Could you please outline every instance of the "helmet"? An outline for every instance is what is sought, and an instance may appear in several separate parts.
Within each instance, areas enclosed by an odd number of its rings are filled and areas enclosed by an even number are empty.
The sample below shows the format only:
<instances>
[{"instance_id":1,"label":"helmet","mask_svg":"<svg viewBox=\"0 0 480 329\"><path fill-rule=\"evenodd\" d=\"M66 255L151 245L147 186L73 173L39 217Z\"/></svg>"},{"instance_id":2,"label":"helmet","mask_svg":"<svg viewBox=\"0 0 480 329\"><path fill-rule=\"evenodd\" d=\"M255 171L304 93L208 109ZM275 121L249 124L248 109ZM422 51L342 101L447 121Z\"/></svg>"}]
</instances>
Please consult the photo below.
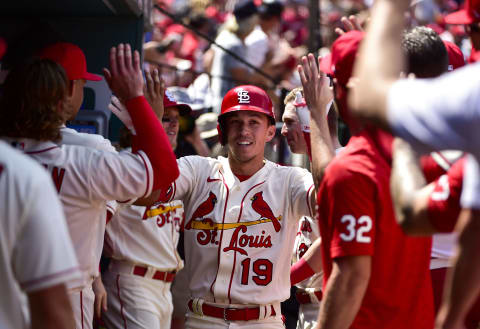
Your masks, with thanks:
<instances>
[{"instance_id":1,"label":"helmet","mask_svg":"<svg viewBox=\"0 0 480 329\"><path fill-rule=\"evenodd\" d=\"M234 88L227 92L223 99L221 107L221 112L219 118L220 118L226 114L237 111L252 111L262 113L266 115L275 123L275 118L272 101L265 91L258 87L250 85L242 85Z\"/></svg>"},{"instance_id":2,"label":"helmet","mask_svg":"<svg viewBox=\"0 0 480 329\"><path fill-rule=\"evenodd\" d=\"M275 125L275 118L272 101L265 91L258 87L251 85L242 85L229 90L224 97L221 106L221 112L218 118L219 125L218 128L220 141L223 146L227 142L222 139L222 131L224 131L223 122L227 114L238 111L251 111L265 114L269 119L271 124Z\"/></svg>"}]
</instances>

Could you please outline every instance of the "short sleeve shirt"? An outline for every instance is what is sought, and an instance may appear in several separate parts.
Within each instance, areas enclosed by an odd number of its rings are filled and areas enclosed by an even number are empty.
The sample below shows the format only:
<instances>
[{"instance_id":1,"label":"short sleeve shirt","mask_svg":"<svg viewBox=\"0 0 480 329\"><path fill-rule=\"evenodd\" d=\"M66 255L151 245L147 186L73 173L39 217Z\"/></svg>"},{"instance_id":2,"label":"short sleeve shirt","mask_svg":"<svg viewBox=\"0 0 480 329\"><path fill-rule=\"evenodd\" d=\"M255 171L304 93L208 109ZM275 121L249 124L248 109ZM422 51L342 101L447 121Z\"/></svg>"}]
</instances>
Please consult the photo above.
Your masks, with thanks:
<instances>
[{"instance_id":1,"label":"short sleeve shirt","mask_svg":"<svg viewBox=\"0 0 480 329\"><path fill-rule=\"evenodd\" d=\"M297 225L300 218L305 215L312 216L309 197L314 185L311 175L307 170L295 167L283 167L266 160L263 167L247 180L240 181L232 172L227 158L220 157L216 159L193 156L187 156L178 160L180 176L175 182L172 197L183 201L185 209L184 241L186 262L185 267L190 279L189 286L192 296L218 303L264 305L282 301L290 296L290 256L293 249Z\"/></svg>"},{"instance_id":2,"label":"short sleeve shirt","mask_svg":"<svg viewBox=\"0 0 480 329\"><path fill-rule=\"evenodd\" d=\"M360 308L351 328L431 328L433 324L433 303L429 272L431 239L407 237L396 223L389 188L390 165L381 154L373 139L365 132L357 136L352 137L347 146L328 166L317 196L319 225L322 241L322 250L324 274L324 288L332 270L333 262L339 257L367 255L371 256L372 264L370 280Z\"/></svg>"},{"instance_id":3,"label":"short sleeve shirt","mask_svg":"<svg viewBox=\"0 0 480 329\"><path fill-rule=\"evenodd\" d=\"M24 303L22 292L32 292L51 287L81 277L74 250L70 239L61 205L51 179L43 168L32 160L0 141L0 194L2 205L0 209L0 219L2 227L0 231L0 283L2 294L0 301L0 328L27 328L27 321L22 316L21 310Z\"/></svg>"},{"instance_id":4,"label":"short sleeve shirt","mask_svg":"<svg viewBox=\"0 0 480 329\"><path fill-rule=\"evenodd\" d=\"M417 151L424 152L445 149L457 149L473 154L467 161L465 176L465 183L463 188L461 201L463 207L480 209L480 175L477 161L480 159L480 129L478 129L480 120L480 81L478 77L480 73L480 63L464 67L435 79L403 80L396 82L389 91L387 103L387 112L388 120L395 134L409 142Z\"/></svg>"}]
</instances>

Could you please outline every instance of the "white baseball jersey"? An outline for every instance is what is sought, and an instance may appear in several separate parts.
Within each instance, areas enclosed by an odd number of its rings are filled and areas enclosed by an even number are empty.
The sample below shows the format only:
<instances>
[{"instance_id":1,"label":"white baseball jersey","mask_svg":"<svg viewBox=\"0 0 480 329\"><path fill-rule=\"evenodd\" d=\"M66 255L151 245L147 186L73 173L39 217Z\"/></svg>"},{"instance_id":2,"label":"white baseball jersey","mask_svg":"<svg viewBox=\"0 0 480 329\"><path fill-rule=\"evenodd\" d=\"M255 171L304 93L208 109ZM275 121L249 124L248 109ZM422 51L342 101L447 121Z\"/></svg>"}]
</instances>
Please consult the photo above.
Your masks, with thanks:
<instances>
[{"instance_id":1,"label":"white baseball jersey","mask_svg":"<svg viewBox=\"0 0 480 329\"><path fill-rule=\"evenodd\" d=\"M137 154L127 153L116 154L109 152L103 152L82 146L68 145L59 146L51 142L42 142L26 139L19 139L14 143L29 155L42 164L49 170L63 205L69 230L83 274L83 280L69 283L69 288L81 288L93 277L98 275L99 255L98 251L104 246L98 246L99 240L98 232L102 232L102 227L105 223L105 206L106 200L124 200L149 195L152 190L152 169L148 157L141 151Z\"/></svg>"},{"instance_id":2,"label":"white baseball jersey","mask_svg":"<svg viewBox=\"0 0 480 329\"><path fill-rule=\"evenodd\" d=\"M103 136L95 134L81 133L73 129L65 127L62 127L60 131L62 139L59 144L62 145L74 145L83 146L106 152L118 153L116 149L111 144L110 140L104 138ZM95 258L100 260L102 253L104 244L106 211L107 207L116 208L117 202L112 200L106 202L106 207L99 207L99 215L94 217L104 219L97 225ZM85 232L79 231L77 232L71 232L71 234L82 234ZM81 239L81 237L74 239L77 240Z\"/></svg>"},{"instance_id":3,"label":"white baseball jersey","mask_svg":"<svg viewBox=\"0 0 480 329\"><path fill-rule=\"evenodd\" d=\"M320 238L319 226L317 222L312 218L307 216L303 216L300 220L298 227L295 243L293 251L293 263L297 262L306 252L317 238ZM323 280L323 272L321 272L313 275L313 276L298 283L296 286L303 289L309 288L320 289L322 288Z\"/></svg>"},{"instance_id":4,"label":"white baseball jersey","mask_svg":"<svg viewBox=\"0 0 480 329\"><path fill-rule=\"evenodd\" d=\"M190 279L189 287L193 297L216 303L265 305L285 300L290 296L290 257L299 218L304 215L312 216L308 196L313 187L312 177L307 170L293 167L283 167L265 160L265 165L250 178L242 182L232 173L227 158L220 157L216 159L193 156L178 159L180 176L174 184L174 198L183 200L185 208L185 267Z\"/></svg>"},{"instance_id":5,"label":"white baseball jersey","mask_svg":"<svg viewBox=\"0 0 480 329\"><path fill-rule=\"evenodd\" d=\"M169 272L180 270L183 266L183 262L177 252L177 246L179 237L179 233L183 222L183 205L181 201L173 201L169 203L158 203L148 207L144 207L132 205L120 205L112 218L107 225L105 237L106 241L105 251L108 256L114 259L128 261L134 264L138 264L155 267L158 270Z\"/></svg>"},{"instance_id":6,"label":"white baseball jersey","mask_svg":"<svg viewBox=\"0 0 480 329\"><path fill-rule=\"evenodd\" d=\"M2 297L0 299L0 327L8 329L29 328L28 321L22 314L22 308L28 307L22 291L29 293L56 285L80 277L78 265L71 241L67 229L64 215L58 197L51 180L44 169L32 160L0 141L0 196L1 200L0 217L2 228L0 232L0 284Z\"/></svg>"}]
</instances>

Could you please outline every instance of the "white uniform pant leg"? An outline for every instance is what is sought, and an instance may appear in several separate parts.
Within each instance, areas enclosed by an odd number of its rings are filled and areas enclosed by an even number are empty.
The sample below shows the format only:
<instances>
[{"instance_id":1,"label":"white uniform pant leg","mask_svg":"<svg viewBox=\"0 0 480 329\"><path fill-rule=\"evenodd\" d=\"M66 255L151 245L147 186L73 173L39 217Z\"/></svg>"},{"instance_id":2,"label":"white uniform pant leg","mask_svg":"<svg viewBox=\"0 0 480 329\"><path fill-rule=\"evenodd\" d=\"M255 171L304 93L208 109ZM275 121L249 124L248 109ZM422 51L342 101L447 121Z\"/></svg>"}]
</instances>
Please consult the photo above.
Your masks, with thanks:
<instances>
[{"instance_id":1,"label":"white uniform pant leg","mask_svg":"<svg viewBox=\"0 0 480 329\"><path fill-rule=\"evenodd\" d=\"M108 310L102 314L102 318L105 324L108 329L170 329L171 317L173 310L170 288L171 284L160 280L149 279L134 275L128 274L120 274L108 271L103 276L104 285L107 291Z\"/></svg>"},{"instance_id":2,"label":"white uniform pant leg","mask_svg":"<svg viewBox=\"0 0 480 329\"><path fill-rule=\"evenodd\" d=\"M75 321L76 329L93 329L94 298L95 298L91 284L81 290L68 291L69 298L71 303Z\"/></svg>"},{"instance_id":3,"label":"white uniform pant leg","mask_svg":"<svg viewBox=\"0 0 480 329\"><path fill-rule=\"evenodd\" d=\"M304 304L300 305L299 311L299 315L297 325L297 329L311 329L316 328L319 311L320 304L313 303L311 304Z\"/></svg>"},{"instance_id":4,"label":"white uniform pant leg","mask_svg":"<svg viewBox=\"0 0 480 329\"><path fill-rule=\"evenodd\" d=\"M237 321L227 322L222 319L215 318L206 316L201 317L189 311L188 310L187 317L185 329L221 329L225 328L234 329L238 328L247 329L286 329L280 315L280 316L270 317L266 319L259 320L243 321Z\"/></svg>"}]
</instances>

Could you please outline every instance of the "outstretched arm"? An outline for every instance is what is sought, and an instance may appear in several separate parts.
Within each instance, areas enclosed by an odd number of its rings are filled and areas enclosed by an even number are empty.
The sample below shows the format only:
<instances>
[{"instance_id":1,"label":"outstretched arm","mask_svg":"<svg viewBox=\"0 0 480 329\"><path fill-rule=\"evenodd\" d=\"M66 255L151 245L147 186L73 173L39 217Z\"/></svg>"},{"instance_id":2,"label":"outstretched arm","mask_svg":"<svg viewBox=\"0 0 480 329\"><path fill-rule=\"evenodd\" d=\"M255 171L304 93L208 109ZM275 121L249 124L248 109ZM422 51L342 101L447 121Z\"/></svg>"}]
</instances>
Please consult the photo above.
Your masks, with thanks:
<instances>
[{"instance_id":1,"label":"outstretched arm","mask_svg":"<svg viewBox=\"0 0 480 329\"><path fill-rule=\"evenodd\" d=\"M141 150L146 153L152 165L154 173L153 190L165 188L178 177L179 173L176 159L166 134L159 120L145 98L143 88L144 86L142 74L140 67L140 56L137 50L132 54L130 45L125 45L121 44L117 47L112 47L110 54L110 70L104 68L104 75L109 86L116 95L126 106L132 120L136 135L132 142L132 147L133 153Z\"/></svg>"},{"instance_id":2,"label":"outstretched arm","mask_svg":"<svg viewBox=\"0 0 480 329\"><path fill-rule=\"evenodd\" d=\"M434 184L427 185L420 166L418 157L409 144L398 138L394 140L393 148L394 148L392 163L391 182L391 194L396 216L395 217L398 223L407 234L420 235L430 235L437 232L428 219L428 203L430 195L433 192Z\"/></svg>"},{"instance_id":3,"label":"outstretched arm","mask_svg":"<svg viewBox=\"0 0 480 329\"><path fill-rule=\"evenodd\" d=\"M443 302L438 315L435 328L440 329L454 329L463 328L463 321L468 311L480 293L480 280L478 280L480 273L480 257L478 257L478 251L480 247L480 210L464 209L461 213L457 227L459 234L459 244L453 267L448 271L445 288Z\"/></svg>"},{"instance_id":4,"label":"outstretched arm","mask_svg":"<svg viewBox=\"0 0 480 329\"><path fill-rule=\"evenodd\" d=\"M371 270L371 256L350 256L334 259L333 264L332 272L328 280L319 314L318 322L320 329L346 329L350 327L357 314L366 291L369 282Z\"/></svg>"},{"instance_id":5,"label":"outstretched arm","mask_svg":"<svg viewBox=\"0 0 480 329\"><path fill-rule=\"evenodd\" d=\"M349 105L352 112L360 118L371 121L385 129L389 129L386 113L387 105L387 95L392 85L398 78L404 67L404 60L401 48L401 36L404 25L404 13L410 4L410 0L377 0L374 5L369 25L355 67L353 76L358 77L358 83L349 95Z\"/></svg>"},{"instance_id":6,"label":"outstretched arm","mask_svg":"<svg viewBox=\"0 0 480 329\"><path fill-rule=\"evenodd\" d=\"M302 58L302 65L297 66L304 90L305 100L310 111L311 148L312 150L312 173L317 191L323 176L326 168L335 154L329 131L327 117L327 106L333 99L333 93L329 85L329 81L325 74L319 70L319 66L312 53L307 56Z\"/></svg>"}]
</instances>

